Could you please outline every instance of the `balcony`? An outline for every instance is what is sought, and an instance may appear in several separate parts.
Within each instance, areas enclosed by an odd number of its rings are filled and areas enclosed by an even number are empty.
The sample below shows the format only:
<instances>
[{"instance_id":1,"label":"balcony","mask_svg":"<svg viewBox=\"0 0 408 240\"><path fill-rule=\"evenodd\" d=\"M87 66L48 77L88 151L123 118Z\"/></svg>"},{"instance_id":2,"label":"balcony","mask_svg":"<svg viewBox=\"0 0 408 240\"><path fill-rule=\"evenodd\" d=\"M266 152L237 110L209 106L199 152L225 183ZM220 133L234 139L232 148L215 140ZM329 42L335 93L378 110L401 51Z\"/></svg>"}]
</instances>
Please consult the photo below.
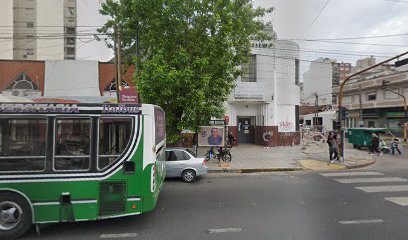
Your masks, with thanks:
<instances>
[{"instance_id":1,"label":"balcony","mask_svg":"<svg viewBox=\"0 0 408 240\"><path fill-rule=\"evenodd\" d=\"M234 95L235 99L245 99L262 100L264 97L263 89L262 88L258 83L254 82L238 82L235 88Z\"/></svg>"}]
</instances>

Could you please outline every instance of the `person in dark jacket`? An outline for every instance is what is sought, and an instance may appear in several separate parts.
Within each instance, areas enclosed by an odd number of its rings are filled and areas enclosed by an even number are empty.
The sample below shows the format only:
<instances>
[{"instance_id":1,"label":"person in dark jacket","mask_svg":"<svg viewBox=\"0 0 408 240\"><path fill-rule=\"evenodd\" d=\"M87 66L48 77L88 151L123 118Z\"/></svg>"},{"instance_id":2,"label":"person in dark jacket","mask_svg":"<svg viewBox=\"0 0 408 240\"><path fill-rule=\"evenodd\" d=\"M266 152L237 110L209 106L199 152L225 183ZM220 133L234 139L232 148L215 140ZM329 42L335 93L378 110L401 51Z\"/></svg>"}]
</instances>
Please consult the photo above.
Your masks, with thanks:
<instances>
[{"instance_id":1,"label":"person in dark jacket","mask_svg":"<svg viewBox=\"0 0 408 240\"><path fill-rule=\"evenodd\" d=\"M229 131L228 134L228 145L232 148L234 140L235 142L236 140L234 136L233 136L231 131Z\"/></svg>"},{"instance_id":2,"label":"person in dark jacket","mask_svg":"<svg viewBox=\"0 0 408 240\"><path fill-rule=\"evenodd\" d=\"M371 137L371 145L370 152L372 153L377 152L375 153L380 154L379 147L379 138L374 132Z\"/></svg>"}]
</instances>

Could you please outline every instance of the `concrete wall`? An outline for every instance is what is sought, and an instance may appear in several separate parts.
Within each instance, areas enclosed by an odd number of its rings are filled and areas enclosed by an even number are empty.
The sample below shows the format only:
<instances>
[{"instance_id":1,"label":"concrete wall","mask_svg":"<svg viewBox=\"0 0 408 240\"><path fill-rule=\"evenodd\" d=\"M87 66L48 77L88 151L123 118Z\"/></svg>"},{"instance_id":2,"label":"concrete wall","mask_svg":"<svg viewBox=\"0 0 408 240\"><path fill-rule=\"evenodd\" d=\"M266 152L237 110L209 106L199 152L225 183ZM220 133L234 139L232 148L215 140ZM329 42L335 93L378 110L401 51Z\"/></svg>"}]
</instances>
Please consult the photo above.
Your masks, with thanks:
<instances>
[{"instance_id":1,"label":"concrete wall","mask_svg":"<svg viewBox=\"0 0 408 240\"><path fill-rule=\"evenodd\" d=\"M57 60L55 61L45 61L45 96L100 96L98 73L98 61L81 61Z\"/></svg>"},{"instance_id":2,"label":"concrete wall","mask_svg":"<svg viewBox=\"0 0 408 240\"><path fill-rule=\"evenodd\" d=\"M13 57L13 28L11 27L4 28L0 27L0 36L7 38L11 38L9 39L0 40L0 59L12 59ZM9 26L13 26L13 0L2 0L1 2L0 13L0 25Z\"/></svg>"},{"instance_id":3,"label":"concrete wall","mask_svg":"<svg viewBox=\"0 0 408 240\"><path fill-rule=\"evenodd\" d=\"M314 93L317 92L319 96L326 99L319 99L319 105L324 105L331 104L332 100L331 94L332 86L332 76L333 78L332 69L332 61L334 60L329 59L319 58L310 64L309 68L303 75L303 90L302 101L306 104L310 104L314 105L315 103Z\"/></svg>"}]
</instances>

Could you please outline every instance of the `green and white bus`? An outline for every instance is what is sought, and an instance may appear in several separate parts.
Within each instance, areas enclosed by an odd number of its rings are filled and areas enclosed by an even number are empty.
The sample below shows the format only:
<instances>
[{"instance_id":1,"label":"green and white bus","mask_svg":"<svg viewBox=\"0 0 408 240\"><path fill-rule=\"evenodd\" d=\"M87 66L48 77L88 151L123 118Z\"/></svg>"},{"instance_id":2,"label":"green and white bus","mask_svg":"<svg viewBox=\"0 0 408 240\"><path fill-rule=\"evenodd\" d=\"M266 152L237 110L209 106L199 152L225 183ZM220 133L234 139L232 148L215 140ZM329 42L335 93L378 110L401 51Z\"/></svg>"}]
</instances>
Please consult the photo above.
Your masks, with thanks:
<instances>
[{"instance_id":1,"label":"green and white bus","mask_svg":"<svg viewBox=\"0 0 408 240\"><path fill-rule=\"evenodd\" d=\"M34 224L93 220L141 214L154 209L165 177L165 115L162 109L157 106L146 104L81 104L10 103L0 103L0 239L17 237L23 234Z\"/></svg>"}]
</instances>

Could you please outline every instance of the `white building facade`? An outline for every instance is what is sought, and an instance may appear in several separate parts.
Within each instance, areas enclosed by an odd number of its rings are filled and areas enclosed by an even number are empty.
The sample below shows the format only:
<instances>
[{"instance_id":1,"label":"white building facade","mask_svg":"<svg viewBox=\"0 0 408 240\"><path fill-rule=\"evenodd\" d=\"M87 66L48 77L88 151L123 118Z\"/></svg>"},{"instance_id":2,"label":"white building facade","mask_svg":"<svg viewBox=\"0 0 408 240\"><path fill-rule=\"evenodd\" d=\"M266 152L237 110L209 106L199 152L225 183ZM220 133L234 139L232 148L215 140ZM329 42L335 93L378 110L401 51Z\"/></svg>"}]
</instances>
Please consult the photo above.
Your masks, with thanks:
<instances>
[{"instance_id":1,"label":"white building facade","mask_svg":"<svg viewBox=\"0 0 408 240\"><path fill-rule=\"evenodd\" d=\"M230 117L229 128L237 138L239 143L248 143L263 144L262 135L265 130L273 133L273 138L270 142L270 146L279 146L279 142L284 143L278 139L284 134L288 137L285 145L297 142L296 135L298 123L298 107L300 99L299 88L299 47L295 42L276 40L276 33L271 28L267 32L274 38L270 41L264 42L252 42L252 47L250 60L248 64L242 65L243 75L237 79L236 86L227 103L226 102L227 114Z\"/></svg>"},{"instance_id":2,"label":"white building facade","mask_svg":"<svg viewBox=\"0 0 408 240\"><path fill-rule=\"evenodd\" d=\"M77 11L76 0L2 0L0 11L0 35L4 41L0 41L1 50L0 53L0 59L31 60L52 60L75 59L76 53Z\"/></svg>"},{"instance_id":3,"label":"white building facade","mask_svg":"<svg viewBox=\"0 0 408 240\"><path fill-rule=\"evenodd\" d=\"M327 105L331 104L332 100L332 91L333 69L333 64L337 61L327 58L319 58L312 62L309 68L303 75L303 88L301 100L302 104L307 105L315 105L316 95L317 93L318 105Z\"/></svg>"}]
</instances>

